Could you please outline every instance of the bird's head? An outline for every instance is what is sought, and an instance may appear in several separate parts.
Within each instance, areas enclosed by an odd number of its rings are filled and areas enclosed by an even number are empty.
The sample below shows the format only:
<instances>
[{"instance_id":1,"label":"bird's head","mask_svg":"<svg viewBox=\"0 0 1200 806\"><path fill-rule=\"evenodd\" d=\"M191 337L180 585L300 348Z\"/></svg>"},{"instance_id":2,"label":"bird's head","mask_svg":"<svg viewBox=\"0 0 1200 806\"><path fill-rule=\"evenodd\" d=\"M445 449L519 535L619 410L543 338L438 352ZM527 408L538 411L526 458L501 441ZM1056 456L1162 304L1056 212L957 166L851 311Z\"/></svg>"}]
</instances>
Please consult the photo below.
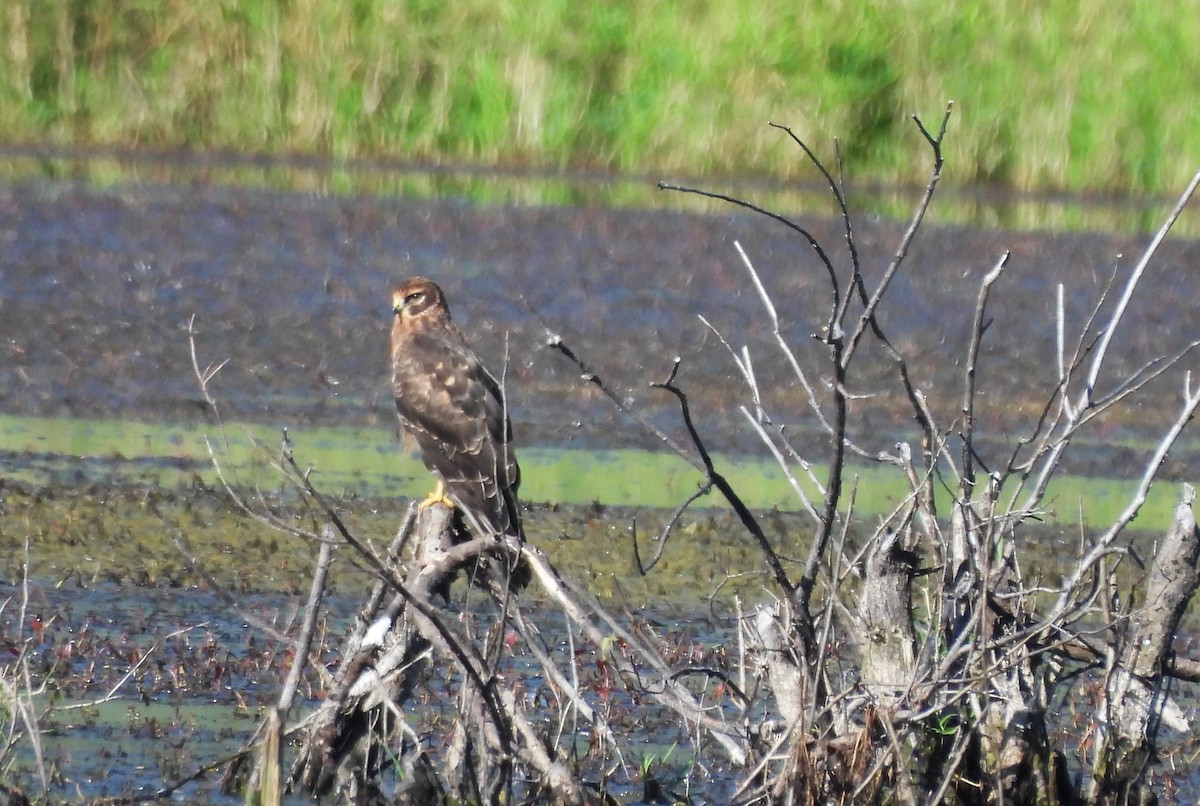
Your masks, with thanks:
<instances>
[{"instance_id":1,"label":"bird's head","mask_svg":"<svg viewBox=\"0 0 1200 806\"><path fill-rule=\"evenodd\" d=\"M412 319L434 310L440 310L449 314L442 291L434 282L422 277L416 277L405 281L393 290L393 313L401 319Z\"/></svg>"}]
</instances>

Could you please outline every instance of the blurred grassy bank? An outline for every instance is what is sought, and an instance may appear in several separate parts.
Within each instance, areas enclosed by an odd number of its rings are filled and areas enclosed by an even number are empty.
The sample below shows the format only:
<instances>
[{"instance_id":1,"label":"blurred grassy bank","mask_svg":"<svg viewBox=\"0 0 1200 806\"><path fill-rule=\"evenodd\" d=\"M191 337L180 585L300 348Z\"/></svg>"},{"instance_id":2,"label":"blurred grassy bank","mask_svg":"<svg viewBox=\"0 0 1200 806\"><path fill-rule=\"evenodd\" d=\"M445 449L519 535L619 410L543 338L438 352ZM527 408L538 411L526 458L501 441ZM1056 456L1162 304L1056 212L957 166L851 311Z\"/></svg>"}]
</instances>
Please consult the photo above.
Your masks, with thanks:
<instances>
[{"instance_id":1,"label":"blurred grassy bank","mask_svg":"<svg viewBox=\"0 0 1200 806\"><path fill-rule=\"evenodd\" d=\"M927 161L907 116L915 112L935 126L948 99L957 104L946 169L956 181L995 183L1017 189L1057 189L1160 193L1180 189L1200 161L1200 89L1183 78L1200 72L1200 0L1175 3L1041 4L1003 0L988 4L947 4L936 0L731 3L541 0L531 4L477 0L452 3L384 0L8 0L0 6L0 137L4 143L214 149L548 168L602 169L663 175L798 176L809 170L785 136L765 125L770 120L788 124L824 154L837 136L854 178L884 182L924 181Z\"/></svg>"}]
</instances>

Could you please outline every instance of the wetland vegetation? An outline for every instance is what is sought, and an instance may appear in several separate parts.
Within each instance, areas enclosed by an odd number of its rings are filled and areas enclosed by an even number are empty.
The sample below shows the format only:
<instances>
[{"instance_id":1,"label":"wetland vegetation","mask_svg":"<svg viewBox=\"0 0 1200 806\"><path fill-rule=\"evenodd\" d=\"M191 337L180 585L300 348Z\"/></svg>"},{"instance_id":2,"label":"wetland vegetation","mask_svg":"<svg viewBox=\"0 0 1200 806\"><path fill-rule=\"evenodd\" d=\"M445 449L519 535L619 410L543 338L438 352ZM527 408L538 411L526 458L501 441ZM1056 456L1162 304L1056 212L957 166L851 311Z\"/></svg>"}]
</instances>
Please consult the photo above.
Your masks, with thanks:
<instances>
[{"instance_id":1,"label":"wetland vegetation","mask_svg":"<svg viewBox=\"0 0 1200 806\"><path fill-rule=\"evenodd\" d=\"M552 228L525 236L551 247L572 226L575 246L614 226L607 218L454 208L374 202L335 203L219 191L181 205L168 194L79 190L53 197L26 186L8 191L24 212L8 261L48 261L43 275L4 273L10 414L0 422L6 483L0 493L0 531L6 546L5 644L54 686L29 700L46 711L46 786L96 797L158 787L236 750L269 707L291 662L295 620L314 565L314 544L268 528L221 492L202 435L213 437L227 474L261 495L265 513L313 533L324 518L283 485L273 469L286 423L293 450L349 529L382 547L402 520L408 496L424 493L428 478L385 426L371 367L382 328L370 324L370 290L387 272L372 267L393 244L361 245L362 274L315 272L342 248L324 243L319 219L336 209L346 222L393 222L404 249L423 242L422 227L447 225L464 234L482 220L488 239L519 221ZM634 571L634 528L645 561L670 512L704 477L683 461L639 448L601 449L601 445L645 445L579 388L579 375L536 348L537 326L491 318L462 294L466 319L485 334L514 329L514 415L531 444L523 448L530 543L609 606L625 612L673 665L737 674L735 612L774 599L770 575L729 509L692 510L648 576ZM717 455L717 466L745 496L789 574L804 565L797 539L812 529L772 462L748 457L745 438L721 414L740 399L725 368L699 360L713 345L688 346L673 305L657 305L616 323L596 306L655 299L617 281L642 269L618 249L604 252L596 272L610 288L574 303L529 292L541 316L578 310L571 336L610 345L597 362L653 423L670 424L670 412L641 386L663 377L656 357L684 347L697 407L716 445L743 450ZM1073 466L1108 478L1062 476L1034 526L1023 529L1021 559L1051 574L1128 503L1137 458L1147 454L1170 409L1113 406L1102 429L1078 442L1084 457ZM605 720L643 736L645 770L631 764L608 791L633 801L642 782L683 782L700 802L720 802L732 793L737 772L696 747L671 753L681 736L669 717L649 709L612 664L612 639L578 636L583 682L605 707ZM300 702L317 708L339 667L338 641L375 574L343 549L330 570L323 648L300 682ZM235 359L216 380L228 410L249 420L220 427L201 411L186 365L184 311L202 307L199 347ZM856 508L844 539L864 543L908 498L901 476L876 469L848 471ZM267 261L261 244L248 257L259 277L184 237L165 244L141 229L151 219L179 233L184 208L217 224L235 245L276 237L288 261ZM1038 412L1002 393L1002 404L980 408L980 456L1002 457L1000 438ZM885 446L906 432L891 399L856 401L858 437ZM1169 518L1175 491L1158 485L1139 517L1131 547L1147 558ZM769 345L755 327L755 296L726 295L718 312L760 350ZM1169 342L1169 322L1153 317L1113 364L1134 369L1145 362L1137 352ZM1041 374L1007 375L1021 361L1000 349L987 358L1006 390L1014 383L1030 401ZM769 360L759 362L764 404L786 410L796 399ZM712 225L669 215L660 220L658 249ZM468 252L417 255L424 269L479 265L470 239L459 239ZM102 223L103 248L80 260L69 238ZM923 310L891 321L911 344L928 338ZM1055 715L1054 734L1065 740L1090 723L1081 709ZM1193 443L1184 440L1164 469L1174 478L1188 478ZM18 781L37 781L34 759L23 750L7 760ZM856 649L838 638L837 679L856 675ZM957 265L958 253L932 239L922 265ZM945 357L935 348L912 356L938 383ZM728 275L700 264L686 281L728 287ZM522 597L537 619L551 620L552 602L536 590ZM1045 289L1044 278L1013 266L1017 289ZM422 690L433 703L452 696L453 675ZM117 701L96 702L132 668L137 672ZM210 800L218 795L210 782L186 786L180 796ZM795 429L796 445L820 451L820 432ZM1190 791L1189 777L1154 778L1163 791ZM79 226L64 235L52 210L64 204ZM1187 259L1187 242L1163 248L1168 267ZM607 757L577 734L576 750L593 763ZM299 240L272 234L272 218L287 219ZM1066 239L1069 255L1112 246ZM1195 748L1173 740L1162 751L1181 760ZM775 241L763 240L763 254L795 255ZM1030 240L1018 245L1032 260L1046 244ZM1154 275L1146 285L1178 289L1177 280ZM923 290L899 286L896 293L921 304ZM871 384L882 383L887 369L867 363ZM1037 354L1027 331L1015 354ZM866 244L890 233L865 226ZM1084 700L1102 701L1090 677ZM422 732L444 728L436 712ZM112 269L121 282L95 281Z\"/></svg>"},{"instance_id":2,"label":"wetland vegetation","mask_svg":"<svg viewBox=\"0 0 1200 806\"><path fill-rule=\"evenodd\" d=\"M382 371L386 289L401 275L437 276L492 366L506 367L525 480L530 558L544 573L510 611L461 580L435 608L463 653L415 620L397 624L388 639L411 660L436 652L442 667L407 696L417 743L355 733L326 712L324 726L395 754L363 777L398 789L423 745L459 792L474 792L446 758L456 719L487 731L535 720L579 781L565 779L523 738L508 750L564 799L578 782L628 802L685 790L696 802L726 802L740 789L801 797L817 753L855 785L910 798L920 785L968 795L983 782L1021 799L1019 783L970 737L996 738L995 692L1031 673L1047 686L1030 694L1032 718L1070 758L1023 758L1066 768L1070 787L1111 783L1095 714L1113 704L1147 580L1141 572L1179 516L1176 488L1159 482L1125 524L1147 465L1178 417L1179 383L1148 378L1170 354L1188 369L1196 242L1178 238L1161 245L1125 317L1105 378L1146 394L1099 402L1105 416L1078 430L1035 506L998 509L984 480L1019 478L1013 446L1097 402L1069 403L1095 338L1065 371L1063 333L1087 332L1112 300L1162 205L1123 210L1116 235L1045 233L1047 226L1096 228L1095 206L990 211L965 185L1156 195L1183 186L1200 125L1174 91L1198 18L1130 2L1099 11L839 2L810 9L794 27L778 24L795 6L541 3L538 15L497 3L205 3L11 0L0 14L0 121L9 155L0 192L0 648L10 752L0 752L0 782L71 798L221 798L211 780L157 792L238 751L274 709L287 672L300 669L294 693L311 718L352 683L361 595L383 577L398 592L417 580L378 560L429 477L394 440ZM858 183L917 183L853 202L853 237L828 198L777 184L765 188L818 243L856 246L827 268L796 234L689 193L669 212L637 174L822 180L767 119L789 123L813 144L838 138ZM886 272L906 231L892 220L923 200L907 116L933 99L957 98L958 124L942 151L961 193L940 222L1021 224L1024 233L925 224L894 278ZM922 551L912 606L888 611L921 641L906 693L880 682L866 642L869 576ZM675 440L688 440L671 395L648 386L678 372L719 472L749 509L711 492L675 522L670 511L712 478L620 413L553 348L562 337L586 354L614 399ZM853 384L833 383L828 278L888 292L857 365ZM1160 741L1147 780L1164 799L1197 792L1196 741L1179 733ZM341 542L325 581L318 640L305 652L300 619L321 539L331 522L367 543ZM456 707L476 667L528 686L485 718ZM211 361L231 360L217 380L226 440L186 366L187 324ZM1194 480L1198 442L1185 433L1154 469L1162 482ZM284 430L307 474L287 482L277 472ZM741 262L787 307L773 326ZM808 714L792 714L783 690L807 674ZM1011 256L981 321L983 284L1002 252ZM841 461L842 436L893 462ZM990 380L963 408L964 363ZM941 446L896 473L901 444ZM1196 636L1195 617L1179 614L1181 661ZM795 461L767 458L752 419ZM872 768L843 764L845 743L870 753ZM212 437L232 490L225 490L202 436ZM885 330L912 372L897 380ZM562 178L570 171L598 176L603 191ZM774 732L776 714L801 722L809 729ZM842 408L841 432L812 416ZM823 379L811 408L800 376ZM755 396L748 398L744 357L753 354ZM1067 663L1068 676L1040 664L1042 654ZM781 654L804 660L793 670L771 665ZM941 391L915 407L911 388ZM824 512L805 513L797 487ZM659 209L600 209L596 201ZM349 698L344 713L373 713Z\"/></svg>"},{"instance_id":3,"label":"wetland vegetation","mask_svg":"<svg viewBox=\"0 0 1200 806\"><path fill-rule=\"evenodd\" d=\"M542 0L533 7L482 0L454 3L239 0L194 4L169 0L8 0L0 17L0 128L7 143L299 154L551 169L592 169L662 175L813 177L763 123L772 120L794 126L815 144L839 138L860 182L922 183L906 138L908 114L932 115L947 98L960 102L959 126L945 153L958 181L1022 189L1164 194L1184 185L1200 144L1197 105L1181 95L1179 76L1200 72L1192 42L1200 38L1200 16L1193 5L1148 4L1130 0L1082 9L1069 4L1035 8L1016 0L977 5L936 2L721 3L615 2L582 5L566 0Z\"/></svg>"},{"instance_id":4,"label":"wetland vegetation","mask_svg":"<svg viewBox=\"0 0 1200 806\"><path fill-rule=\"evenodd\" d=\"M408 497L424 493L428 476L394 440L380 370L384 325L374 297L398 272L444 275L457 311L495 364L507 362L526 481L530 546L618 612L670 667L704 663L719 676L744 674L738 612L779 598L761 551L778 554L783 575L801 574L812 522L774 461L752 455L758 438L743 425L744 380L712 332L692 317L700 310L754 350L759 403L776 411L794 450L822 456L831 442L798 411L801 392L761 313L762 301L720 254L731 249L714 222L747 239L766 283L793 296L791 338L800 367L821 372L812 258L749 218L471 206L459 203L334 199L217 188L85 188L25 183L4 188L8 250L0 260L0 328L5 341L0 506L7 647L52 685L23 701L46 712L48 771L23 750L7 760L18 779L96 796L158 786L240 746L253 719L267 712L295 655L296 616L313 572L315 543L285 532L318 533L332 512L353 533L382 548L403 519ZM998 321L1025 322L1018 338L985 347L977 360L997 381L979 394L973 462L1004 463L1006 441L1038 426L1038 395L1054 387L1052 282L1074 283L1059 308L1071 322L1083 322L1111 279L1088 261L1108 261L1134 239L980 233L946 227L912 248L911 258L925 271L898 278L889 292L902 303L886 321L929 388L953 388L962 381L952 348L972 333L968 288L985 276L988 251L1012 244L1013 264L990 310ZM1166 386L1150 382L1148 399L1109 401L1102 423L1079 437L1022 534L1021 560L1049 578L1069 571L1072 557L1128 507L1142 463L1174 416ZM614 651L612 635L576 635L587 691L605 705L604 718L648 742L640 777L630 764L607 791L632 800L641 782L682 781L700 801L720 802L734 791L738 765L713 760L700 742L666 763L681 736L669 712L649 711ZM671 513L706 477L687 462L651 449L663 441L631 423L554 351L550 323L585 350L618 400L676 439L687 437L660 382L676 356L719 470L746 497L765 542L747 544L742 517L712 494L686 513L650 574L635 571L653 555ZM1160 350L1183 351L1189 336L1177 326L1192 278L1181 271L1195 246L1184 239L1161 246L1163 270L1146 274L1142 289L1155 305L1128 314L1136 324L1109 363L1118 377L1137 377ZM346 658L337 643L379 570L343 546L329 571L322 641L297 690L304 705L320 708ZM854 505L839 539L868 547L912 498L911 478L860 461L841 470ZM873 394L847 400L852 437L884 451L916 435L897 395ZM1126 533L1128 550L1148 558L1173 514L1175 490L1157 484ZM188 333L215 364L231 358L213 382L222 408L238 421L217 423L186 368ZM326 496L327 513L276 475L285 427L292 455ZM865 262L885 260L901 228L870 220L857 230ZM258 516L242 510L219 484L202 437L208 435L237 490L252 491ZM1165 479L1188 479L1196 443L1183 437L1161 467ZM844 635L836 638L835 680L854 680L860 649ZM611 747L574 735L586 775L598 775ZM547 590L531 589L521 601L544 624L559 604ZM1064 742L1089 723L1082 710L1047 715ZM807 461L800 486L816 501L830 465ZM889 362L865 356L861 389L888 383ZM129 738L116 759L88 757L89 739ZM459 681L451 674L422 689L423 702L446 702ZM486 623L485 603L461 591L465 623ZM802 222L825 241L837 237L836 222L814 216ZM122 712L106 692L133 669L120 696L141 701ZM941 511L956 494L937 484L922 499ZM933 416L955 419L960 402L931 399ZM1163 792L1193 786L1187 775L1153 778ZM501 667L505 675L531 675L515 652ZM647 287L648 264L679 293ZM216 798L208 782L182 789L184 797ZM93 771L124 764L140 774L97 776ZM1174 759L1193 751L1185 741L1161 746ZM1103 700L1093 674L1082 699ZM827 595L855 597L857 583L849 582ZM215 709L193 709L196 696L217 698ZM423 733L445 728L436 708ZM644 246L635 250L613 233L631 234ZM137 742L166 740L153 752Z\"/></svg>"}]
</instances>

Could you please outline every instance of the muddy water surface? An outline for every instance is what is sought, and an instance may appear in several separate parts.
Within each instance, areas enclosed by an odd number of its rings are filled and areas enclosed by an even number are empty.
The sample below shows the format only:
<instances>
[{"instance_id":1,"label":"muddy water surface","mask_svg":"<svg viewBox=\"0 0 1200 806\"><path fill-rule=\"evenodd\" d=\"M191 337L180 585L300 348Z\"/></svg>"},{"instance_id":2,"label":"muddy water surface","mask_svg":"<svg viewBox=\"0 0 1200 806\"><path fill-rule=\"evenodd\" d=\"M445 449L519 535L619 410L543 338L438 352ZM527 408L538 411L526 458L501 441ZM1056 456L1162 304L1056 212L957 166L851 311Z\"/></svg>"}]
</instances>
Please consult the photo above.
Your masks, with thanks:
<instances>
[{"instance_id":1,"label":"muddy water surface","mask_svg":"<svg viewBox=\"0 0 1200 806\"><path fill-rule=\"evenodd\" d=\"M72 184L26 182L0 188L0 413L183 420L204 417L189 358L186 325L194 321L201 362L230 361L213 386L227 416L272 422L390 423L385 349L390 287L404 277L423 273L444 285L454 314L498 373L504 365L518 436L523 444L628 447L651 444L545 345L547 329L562 336L618 393L678 434L669 399L647 385L666 376L675 355L684 359L680 379L713 441L732 450L758 450L740 431L735 406L748 398L728 354L697 317L703 314L734 346L749 345L765 401L779 418L804 425L806 412L732 242L741 241L777 301L783 332L815 379L825 351L810 335L821 331L830 299L825 269L801 239L778 224L745 214L699 215L656 210L471 205L457 201L330 197L218 187L124 186L99 191ZM1055 286L1065 283L1068 334L1086 319L1113 271L1126 274L1145 237L1019 233L930 227L918 240L882 314L888 337L912 358L916 378L945 412L956 407L961 355L980 280L1006 249L1014 254L988 308L992 321L982 366L999 388L986 394L980 414L1001 435L1027 420L1026 400L1040 400L1053 377ZM1200 244L1169 241L1142 283L1112 369L1114 378L1187 341L1200 279ZM911 434L904 409L883 392L883 361L866 358L861 423L887 440ZM879 278L900 233L899 225L867 220L856 227L866 277ZM842 266L846 261L838 221L800 214L798 218ZM1167 415L1145 410L1126 412L1108 428L1126 435Z\"/></svg>"}]
</instances>

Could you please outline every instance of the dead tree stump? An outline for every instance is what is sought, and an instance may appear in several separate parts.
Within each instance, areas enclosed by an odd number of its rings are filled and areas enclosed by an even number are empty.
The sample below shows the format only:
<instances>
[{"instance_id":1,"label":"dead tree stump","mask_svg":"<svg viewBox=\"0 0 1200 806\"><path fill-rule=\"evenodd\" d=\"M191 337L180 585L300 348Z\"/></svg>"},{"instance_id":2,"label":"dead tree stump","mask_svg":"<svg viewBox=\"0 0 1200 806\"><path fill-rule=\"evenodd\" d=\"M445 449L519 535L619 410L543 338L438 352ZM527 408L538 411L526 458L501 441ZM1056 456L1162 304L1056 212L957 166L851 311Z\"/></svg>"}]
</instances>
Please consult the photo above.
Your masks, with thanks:
<instances>
[{"instance_id":1,"label":"dead tree stump","mask_svg":"<svg viewBox=\"0 0 1200 806\"><path fill-rule=\"evenodd\" d=\"M1130 613L1127 635L1111 668L1106 685L1106 730L1093 774L1092 800L1102 803L1151 803L1157 800L1144 781L1144 773L1154 754L1155 738L1167 705L1166 670L1174 636L1189 602L1200 581L1196 563L1200 557L1200 533L1192 508L1196 490L1185 484L1171 524L1149 569L1144 602Z\"/></svg>"}]
</instances>

